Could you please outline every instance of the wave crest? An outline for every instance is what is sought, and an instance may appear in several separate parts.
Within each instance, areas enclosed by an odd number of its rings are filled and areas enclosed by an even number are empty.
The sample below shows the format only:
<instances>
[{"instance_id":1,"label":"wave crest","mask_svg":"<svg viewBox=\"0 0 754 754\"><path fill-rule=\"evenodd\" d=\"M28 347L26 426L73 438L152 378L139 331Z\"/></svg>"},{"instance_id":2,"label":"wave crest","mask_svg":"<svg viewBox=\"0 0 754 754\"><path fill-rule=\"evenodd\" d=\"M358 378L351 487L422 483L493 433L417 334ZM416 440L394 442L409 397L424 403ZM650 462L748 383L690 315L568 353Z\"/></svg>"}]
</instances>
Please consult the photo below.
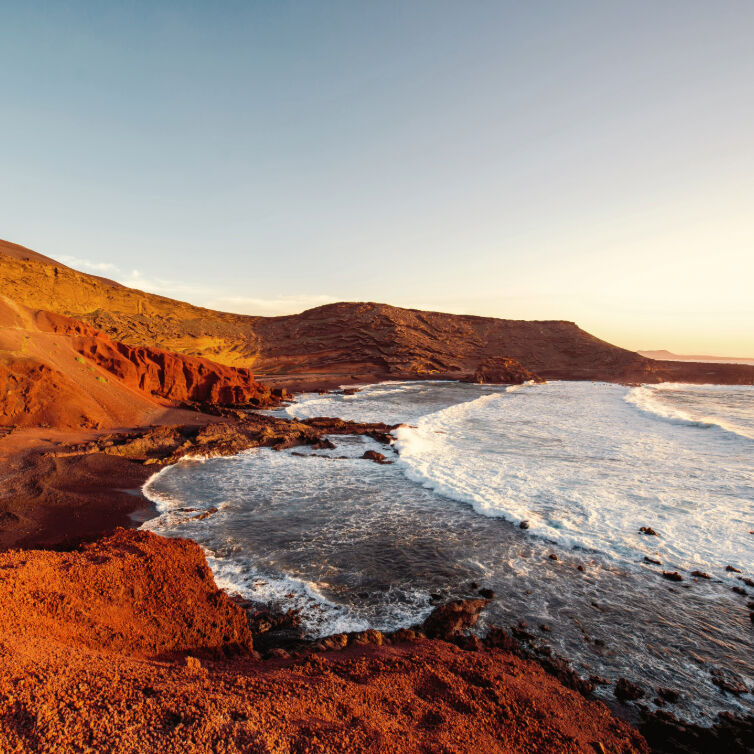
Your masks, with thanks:
<instances>
[{"instance_id":1,"label":"wave crest","mask_svg":"<svg viewBox=\"0 0 754 754\"><path fill-rule=\"evenodd\" d=\"M674 383L663 383L659 385L644 385L633 388L625 395L624 400L628 403L633 405L641 411L673 423L706 429L711 428L716 428L731 434L748 439L754 439L754 432L729 420L720 417L707 415L700 415L670 404L664 400L663 393L684 389L690 386Z\"/></svg>"}]
</instances>

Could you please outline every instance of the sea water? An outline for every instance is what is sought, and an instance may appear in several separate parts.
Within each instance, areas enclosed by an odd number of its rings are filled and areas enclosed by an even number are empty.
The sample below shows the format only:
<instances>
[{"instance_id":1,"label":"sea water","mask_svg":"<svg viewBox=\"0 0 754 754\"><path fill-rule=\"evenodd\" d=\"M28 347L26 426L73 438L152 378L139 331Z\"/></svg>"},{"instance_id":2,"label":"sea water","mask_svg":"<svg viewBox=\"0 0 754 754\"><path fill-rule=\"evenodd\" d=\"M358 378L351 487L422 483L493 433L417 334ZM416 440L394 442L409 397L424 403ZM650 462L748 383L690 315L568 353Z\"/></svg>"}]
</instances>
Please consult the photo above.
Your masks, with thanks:
<instances>
[{"instance_id":1,"label":"sea water","mask_svg":"<svg viewBox=\"0 0 754 754\"><path fill-rule=\"evenodd\" d=\"M677 689L684 695L677 711L689 719L708 721L719 711L752 712L754 696L724 693L714 681L721 674L754 689L754 630L747 605L754 593L742 579L754 577L754 387L660 385L633 387L605 383L563 382L506 387L437 382L373 384L354 394L306 395L285 410L295 417L328 416L398 424L391 449L364 437L333 437L335 451L254 449L233 457L181 462L158 473L144 488L162 514L145 526L168 536L189 536L205 547L219 586L280 608L297 607L311 637L372 627L387 630L420 622L439 601L468 594L470 581L495 589L498 598L486 610L485 622L510 627L522 620L583 674L633 680L645 689L649 706L659 686ZM359 458L367 448L384 452L393 463L382 466ZM193 509L220 508L216 514L199 521ZM683 582L669 582L661 572L680 572ZM692 570L708 573L710 580L692 577ZM639 532L649 526L657 535Z\"/></svg>"}]
</instances>

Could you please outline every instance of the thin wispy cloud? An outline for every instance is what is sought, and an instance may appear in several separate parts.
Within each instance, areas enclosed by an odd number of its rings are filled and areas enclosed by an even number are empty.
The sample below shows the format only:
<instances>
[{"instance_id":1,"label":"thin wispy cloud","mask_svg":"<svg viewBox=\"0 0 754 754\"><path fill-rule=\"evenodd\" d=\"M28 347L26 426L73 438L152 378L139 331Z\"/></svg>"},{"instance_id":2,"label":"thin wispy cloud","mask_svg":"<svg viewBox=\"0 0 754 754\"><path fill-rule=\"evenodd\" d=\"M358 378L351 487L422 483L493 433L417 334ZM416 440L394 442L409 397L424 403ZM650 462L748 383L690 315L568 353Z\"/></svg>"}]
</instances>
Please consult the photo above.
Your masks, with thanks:
<instances>
[{"instance_id":1,"label":"thin wispy cloud","mask_svg":"<svg viewBox=\"0 0 754 754\"><path fill-rule=\"evenodd\" d=\"M340 299L329 295L282 295L275 297L258 298L254 297L222 296L212 300L208 305L213 308L245 314L281 315L296 313L326 304L335 302Z\"/></svg>"},{"instance_id":2,"label":"thin wispy cloud","mask_svg":"<svg viewBox=\"0 0 754 754\"><path fill-rule=\"evenodd\" d=\"M124 270L112 263L100 262L68 255L58 257L64 264L81 271L104 275L123 285L150 293L186 301L196 305L218 310L251 315L274 316L297 313L312 308L337 301L336 297L325 294L282 294L262 297L227 295L217 288L193 284L173 279L156 278L144 275L139 269Z\"/></svg>"},{"instance_id":3,"label":"thin wispy cloud","mask_svg":"<svg viewBox=\"0 0 754 754\"><path fill-rule=\"evenodd\" d=\"M112 275L120 274L120 269L115 265L110 263L98 262L86 259L68 255L62 255L58 257L61 262L68 266L81 271Z\"/></svg>"}]
</instances>

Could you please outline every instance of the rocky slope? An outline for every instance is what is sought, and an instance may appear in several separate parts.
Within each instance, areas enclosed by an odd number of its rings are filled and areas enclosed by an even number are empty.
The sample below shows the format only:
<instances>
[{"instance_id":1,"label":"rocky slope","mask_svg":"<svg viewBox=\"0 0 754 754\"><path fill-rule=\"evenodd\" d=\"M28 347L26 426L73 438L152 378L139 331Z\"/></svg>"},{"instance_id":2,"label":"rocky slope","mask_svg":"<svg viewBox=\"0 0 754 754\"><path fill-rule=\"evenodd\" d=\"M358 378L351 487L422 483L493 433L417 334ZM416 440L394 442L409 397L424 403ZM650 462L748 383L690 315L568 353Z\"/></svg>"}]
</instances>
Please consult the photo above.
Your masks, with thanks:
<instances>
[{"instance_id":1,"label":"rocky slope","mask_svg":"<svg viewBox=\"0 0 754 754\"><path fill-rule=\"evenodd\" d=\"M80 273L23 247L0 242L0 547L47 547L64 552L17 550L0 554L0 751L250 751L646 752L644 739L602 706L561 684L556 677L510 651L507 641L485 644L469 639L456 645L410 632L394 637L333 637L320 643L328 652L303 651L262 662L252 652L254 628L238 605L217 589L199 546L133 531L112 533L115 525L136 526L147 502L138 492L145 479L162 465L195 453L234 453L253 446L318 445L326 434L366 434L387 443L386 425L358 425L331 419L292 421L238 411L236 405L270 405L282 398L254 380L250 367L285 385L393 378L451 377L484 381L535 379L537 373L548 377L664 380L668 367L599 341L568 322L519 322L414 311L376 304L336 304L289 317L261 318L214 312L127 288L105 279ZM751 374L714 365L681 365L684 374L703 381L751 381Z\"/></svg>"},{"instance_id":2,"label":"rocky slope","mask_svg":"<svg viewBox=\"0 0 754 754\"><path fill-rule=\"evenodd\" d=\"M223 364L254 369L262 381L292 386L343 381L430 377L469 378L487 359L501 357L517 359L525 368L545 378L621 381L674 381L738 383L754 383L754 367L728 364L700 364L652 360L604 342L566 321L520 321L409 310L378 303L338 303L283 317L258 317L216 312L132 289L98 277L86 275L19 246L0 241L0 277L5 295L33 309L47 309L85 321L118 342L208 358Z\"/></svg>"},{"instance_id":3,"label":"rocky slope","mask_svg":"<svg viewBox=\"0 0 754 754\"><path fill-rule=\"evenodd\" d=\"M241 405L266 406L275 405L279 399L269 388L256 382L251 371L216 364L206 359L169 353L155 348L138 348L115 342L86 324L58 314L31 310L4 296L0 296L0 426L47 426L59 428L88 428L133 426L163 421L171 406L184 402L208 402L214 405Z\"/></svg>"},{"instance_id":4,"label":"rocky slope","mask_svg":"<svg viewBox=\"0 0 754 754\"><path fill-rule=\"evenodd\" d=\"M421 639L410 642L382 638L373 645L347 641L339 651L261 662L251 653L252 637L243 612L217 589L199 546L183 540L165 540L145 532L122 532L73 554L29 551L0 554L0 638L0 751L233 752L374 751L521 752L648 752L642 737L601 705L565 687L533 663L499 649L463 650L445 641Z\"/></svg>"}]
</instances>

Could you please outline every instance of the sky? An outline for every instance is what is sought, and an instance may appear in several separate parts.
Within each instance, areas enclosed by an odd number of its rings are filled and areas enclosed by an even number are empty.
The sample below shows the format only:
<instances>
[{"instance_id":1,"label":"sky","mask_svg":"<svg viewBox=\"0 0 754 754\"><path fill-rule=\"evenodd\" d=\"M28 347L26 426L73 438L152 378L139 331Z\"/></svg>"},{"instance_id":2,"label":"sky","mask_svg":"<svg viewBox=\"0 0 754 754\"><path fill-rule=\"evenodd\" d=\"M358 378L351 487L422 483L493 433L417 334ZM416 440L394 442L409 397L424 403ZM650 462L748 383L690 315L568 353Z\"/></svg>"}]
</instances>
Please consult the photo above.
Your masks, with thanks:
<instances>
[{"instance_id":1,"label":"sky","mask_svg":"<svg viewBox=\"0 0 754 754\"><path fill-rule=\"evenodd\" d=\"M624 348L754 357L754 2L724 0L590 1L298 0L181 2L5 2L0 7L0 237L128 285L216 308L254 314L286 314L337 300L371 300L409 307L520 319L566 319Z\"/></svg>"}]
</instances>

